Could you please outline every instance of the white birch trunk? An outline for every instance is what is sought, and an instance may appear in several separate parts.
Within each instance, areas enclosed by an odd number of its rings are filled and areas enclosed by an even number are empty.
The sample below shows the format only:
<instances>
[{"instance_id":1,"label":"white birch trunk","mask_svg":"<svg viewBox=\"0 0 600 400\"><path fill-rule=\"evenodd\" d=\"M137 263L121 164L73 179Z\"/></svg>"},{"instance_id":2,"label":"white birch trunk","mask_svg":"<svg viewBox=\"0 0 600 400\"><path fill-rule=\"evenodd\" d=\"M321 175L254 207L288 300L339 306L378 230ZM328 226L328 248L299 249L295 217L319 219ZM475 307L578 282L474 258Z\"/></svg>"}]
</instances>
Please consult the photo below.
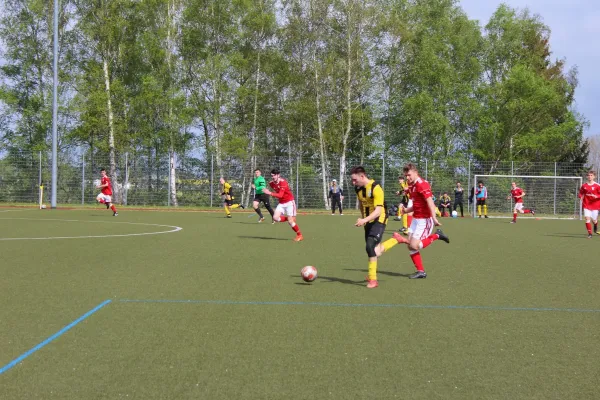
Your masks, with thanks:
<instances>
[{"instance_id":1,"label":"white birch trunk","mask_svg":"<svg viewBox=\"0 0 600 400\"><path fill-rule=\"evenodd\" d=\"M169 187L171 205L176 207L178 206L177 197L176 171L175 154L175 148L174 143L176 134L173 129L173 115L172 94L170 89L168 95L168 107L169 121L168 121L170 141L169 156L169 181L170 189ZM175 12L175 6L174 2L169 2L167 10L167 53L166 55L169 74L173 73L171 66L172 66L172 55L174 50L174 46L172 42L172 38L171 31L173 27L173 20Z\"/></svg>"},{"instance_id":2,"label":"white birch trunk","mask_svg":"<svg viewBox=\"0 0 600 400\"><path fill-rule=\"evenodd\" d=\"M319 83L318 67L316 57L316 47L313 54L315 85L316 114L319 138L319 144L321 167L323 198L325 209L329 209L328 198L328 190L326 167L325 141L323 133L321 117L320 106Z\"/></svg>"},{"instance_id":3,"label":"white birch trunk","mask_svg":"<svg viewBox=\"0 0 600 400\"><path fill-rule=\"evenodd\" d=\"M111 99L110 88L111 88L108 61L106 55L103 58L103 67L105 82L105 89L107 97L107 107L109 130L109 152L110 172L110 176L112 184L113 196L118 204L120 201L120 190L116 170L115 138L114 125L114 118Z\"/></svg>"}]
</instances>

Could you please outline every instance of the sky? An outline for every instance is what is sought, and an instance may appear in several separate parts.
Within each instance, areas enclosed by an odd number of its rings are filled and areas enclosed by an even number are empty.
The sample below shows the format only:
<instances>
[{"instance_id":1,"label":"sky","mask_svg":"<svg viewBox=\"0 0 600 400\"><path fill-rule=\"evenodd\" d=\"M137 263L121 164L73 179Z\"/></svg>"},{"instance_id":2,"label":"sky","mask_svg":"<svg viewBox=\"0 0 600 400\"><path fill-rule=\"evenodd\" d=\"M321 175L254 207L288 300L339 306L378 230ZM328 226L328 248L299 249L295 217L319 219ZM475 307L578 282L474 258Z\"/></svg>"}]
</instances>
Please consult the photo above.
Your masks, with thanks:
<instances>
[{"instance_id":1,"label":"sky","mask_svg":"<svg viewBox=\"0 0 600 400\"><path fill-rule=\"evenodd\" d=\"M550 44L553 59L566 59L566 68L577 67L579 82L575 98L577 111L583 114L590 124L585 133L585 137L600 134L600 73L597 73L600 62L600 0L475 0L460 0L460 5L470 18L479 20L481 26L486 25L490 17L500 4L504 3L513 8L523 9L528 8L532 14L538 14L551 31Z\"/></svg>"}]
</instances>

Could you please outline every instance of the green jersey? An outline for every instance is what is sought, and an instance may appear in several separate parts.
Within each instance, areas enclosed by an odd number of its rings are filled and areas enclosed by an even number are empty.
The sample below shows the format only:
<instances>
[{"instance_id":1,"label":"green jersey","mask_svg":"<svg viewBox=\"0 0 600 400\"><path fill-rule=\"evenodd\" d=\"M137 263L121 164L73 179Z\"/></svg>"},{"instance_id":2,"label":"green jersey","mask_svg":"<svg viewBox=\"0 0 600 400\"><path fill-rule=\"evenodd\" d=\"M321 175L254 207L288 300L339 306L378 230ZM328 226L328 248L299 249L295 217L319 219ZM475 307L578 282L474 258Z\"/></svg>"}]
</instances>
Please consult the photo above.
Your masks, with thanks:
<instances>
[{"instance_id":1,"label":"green jersey","mask_svg":"<svg viewBox=\"0 0 600 400\"><path fill-rule=\"evenodd\" d=\"M266 186L266 182L263 176L258 176L260 177L255 177L253 183L254 181L255 191L256 195L260 195L263 194L263 190Z\"/></svg>"}]
</instances>

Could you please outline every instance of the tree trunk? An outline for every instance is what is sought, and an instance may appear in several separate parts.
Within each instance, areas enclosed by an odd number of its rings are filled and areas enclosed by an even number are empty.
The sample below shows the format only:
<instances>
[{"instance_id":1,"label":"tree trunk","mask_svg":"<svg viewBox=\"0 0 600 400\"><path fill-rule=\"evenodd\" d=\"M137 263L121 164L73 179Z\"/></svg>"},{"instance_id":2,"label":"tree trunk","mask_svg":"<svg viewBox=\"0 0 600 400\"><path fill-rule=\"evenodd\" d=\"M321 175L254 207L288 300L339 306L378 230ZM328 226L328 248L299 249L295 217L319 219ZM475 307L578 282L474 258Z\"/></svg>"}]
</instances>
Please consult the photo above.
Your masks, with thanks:
<instances>
[{"instance_id":1,"label":"tree trunk","mask_svg":"<svg viewBox=\"0 0 600 400\"><path fill-rule=\"evenodd\" d=\"M324 209L329 209L327 187L328 189L327 180L326 162L325 145L325 141L322 126L320 107L319 82L318 68L316 56L316 46L313 52L313 61L315 85L316 114L319 138L319 145L321 166L322 188Z\"/></svg>"},{"instance_id":2,"label":"tree trunk","mask_svg":"<svg viewBox=\"0 0 600 400\"><path fill-rule=\"evenodd\" d=\"M105 89L107 97L107 109L109 129L109 149L110 175L112 186L114 200L118 203L120 202L120 188L118 183L115 148L114 118L113 114L110 89L111 87L108 60L106 54L103 58L103 66L105 82Z\"/></svg>"}]
</instances>

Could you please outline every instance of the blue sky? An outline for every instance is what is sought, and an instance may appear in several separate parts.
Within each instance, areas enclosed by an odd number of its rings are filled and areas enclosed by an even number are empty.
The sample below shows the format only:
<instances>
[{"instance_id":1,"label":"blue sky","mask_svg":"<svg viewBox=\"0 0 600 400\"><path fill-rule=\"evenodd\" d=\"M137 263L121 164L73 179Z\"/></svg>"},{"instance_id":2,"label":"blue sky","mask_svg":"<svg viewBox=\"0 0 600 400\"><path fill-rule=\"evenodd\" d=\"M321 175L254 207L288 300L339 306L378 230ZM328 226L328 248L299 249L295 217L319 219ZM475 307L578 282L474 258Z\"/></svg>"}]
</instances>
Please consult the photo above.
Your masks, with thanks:
<instances>
[{"instance_id":1,"label":"blue sky","mask_svg":"<svg viewBox=\"0 0 600 400\"><path fill-rule=\"evenodd\" d=\"M590 127L585 132L586 136L600 134L600 116L598 109L600 105L600 76L598 72L600 64L600 0L507 0L503 1L489 0L460 0L460 5L470 18L479 20L481 27L485 25L500 3L504 3L513 8L523 9L527 8L534 14L541 15L543 22L551 29L550 44L553 58L566 59L567 69L577 65L579 76L579 86L576 91L576 109L583 114L590 123Z\"/></svg>"}]
</instances>

